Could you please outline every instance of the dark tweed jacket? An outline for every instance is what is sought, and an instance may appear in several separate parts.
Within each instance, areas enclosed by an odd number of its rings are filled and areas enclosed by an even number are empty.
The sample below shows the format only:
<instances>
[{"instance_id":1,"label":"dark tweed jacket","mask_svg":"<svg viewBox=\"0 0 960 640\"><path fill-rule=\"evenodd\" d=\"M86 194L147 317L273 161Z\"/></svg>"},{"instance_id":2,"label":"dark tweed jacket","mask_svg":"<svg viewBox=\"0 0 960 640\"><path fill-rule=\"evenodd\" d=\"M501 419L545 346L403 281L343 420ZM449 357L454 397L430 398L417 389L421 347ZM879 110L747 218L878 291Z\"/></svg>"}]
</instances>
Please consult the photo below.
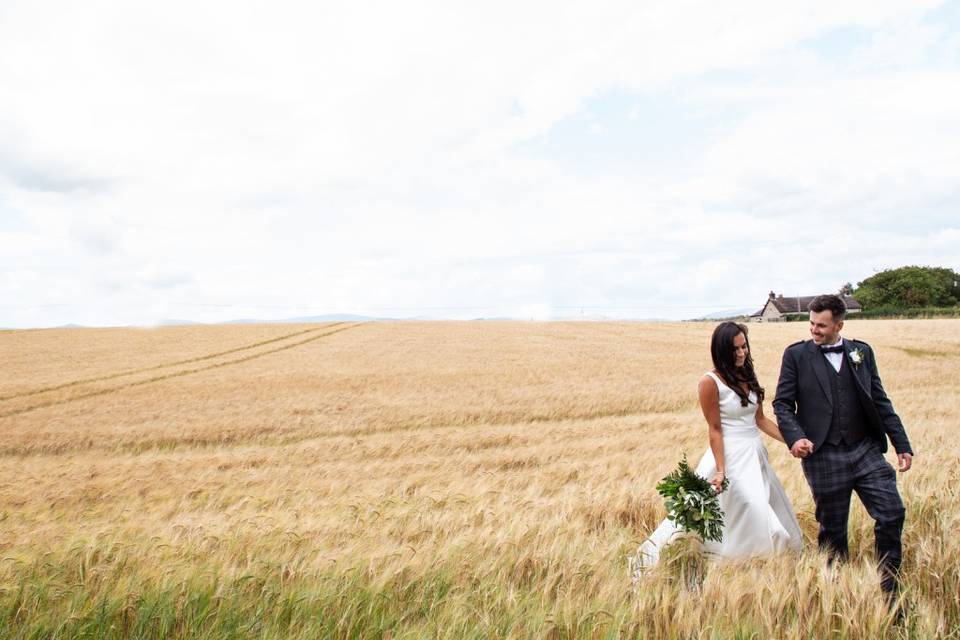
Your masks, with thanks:
<instances>
[{"instance_id":1,"label":"dark tweed jacket","mask_svg":"<svg viewBox=\"0 0 960 640\"><path fill-rule=\"evenodd\" d=\"M785 350L773 406L780 430L789 448L802 437L813 441L815 451L824 443L831 425L833 410L833 400L829 376L835 374L813 339L792 344ZM844 366L852 367L861 403L868 418L868 434L877 441L882 452L886 452L888 436L897 453L913 453L903 425L882 385L873 351L869 345L861 341L844 338ZM861 361L858 365L850 355L859 351Z\"/></svg>"}]
</instances>

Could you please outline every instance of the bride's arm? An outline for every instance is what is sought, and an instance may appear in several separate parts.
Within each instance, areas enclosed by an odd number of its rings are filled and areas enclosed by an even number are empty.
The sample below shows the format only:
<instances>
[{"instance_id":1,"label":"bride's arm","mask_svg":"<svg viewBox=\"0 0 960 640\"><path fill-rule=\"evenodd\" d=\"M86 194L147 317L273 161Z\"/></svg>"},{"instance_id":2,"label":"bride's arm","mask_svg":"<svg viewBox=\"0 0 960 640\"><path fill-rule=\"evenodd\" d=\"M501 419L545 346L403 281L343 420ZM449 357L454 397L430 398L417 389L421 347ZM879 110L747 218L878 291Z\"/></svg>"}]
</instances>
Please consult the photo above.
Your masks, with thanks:
<instances>
[{"instance_id":1,"label":"bride's arm","mask_svg":"<svg viewBox=\"0 0 960 640\"><path fill-rule=\"evenodd\" d=\"M704 376L700 381L698 389L699 402L708 427L708 438L710 447L715 459L717 472L710 481L718 492L725 477L725 466L724 449L719 404L719 393L717 385L710 376Z\"/></svg>"},{"instance_id":2,"label":"bride's arm","mask_svg":"<svg viewBox=\"0 0 960 640\"><path fill-rule=\"evenodd\" d=\"M762 402L758 407L756 415L756 421L759 429L769 436L781 442L786 442L777 424L765 416L763 412Z\"/></svg>"}]
</instances>

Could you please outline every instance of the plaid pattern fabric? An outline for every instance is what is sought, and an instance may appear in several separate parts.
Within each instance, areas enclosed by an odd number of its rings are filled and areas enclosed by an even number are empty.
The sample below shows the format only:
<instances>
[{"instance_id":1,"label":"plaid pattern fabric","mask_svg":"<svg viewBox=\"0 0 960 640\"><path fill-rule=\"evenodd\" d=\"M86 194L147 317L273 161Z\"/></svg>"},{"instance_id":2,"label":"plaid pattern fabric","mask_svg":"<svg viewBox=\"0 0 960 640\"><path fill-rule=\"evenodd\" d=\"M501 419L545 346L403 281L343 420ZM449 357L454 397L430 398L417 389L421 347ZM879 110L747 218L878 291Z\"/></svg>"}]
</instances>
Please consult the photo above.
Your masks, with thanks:
<instances>
[{"instance_id":1,"label":"plaid pattern fabric","mask_svg":"<svg viewBox=\"0 0 960 640\"><path fill-rule=\"evenodd\" d=\"M804 473L813 495L816 507L816 518L819 524L818 545L833 557L844 560L849 556L847 526L852 491L856 491L869 514L875 521L875 549L883 576L881 585L884 590L890 592L897 588L896 578L902 559L901 536L904 520L905 510L896 486L895 470L884 458L877 443L871 438L865 438L858 443L833 445L825 443L812 455L802 460Z\"/></svg>"}]
</instances>

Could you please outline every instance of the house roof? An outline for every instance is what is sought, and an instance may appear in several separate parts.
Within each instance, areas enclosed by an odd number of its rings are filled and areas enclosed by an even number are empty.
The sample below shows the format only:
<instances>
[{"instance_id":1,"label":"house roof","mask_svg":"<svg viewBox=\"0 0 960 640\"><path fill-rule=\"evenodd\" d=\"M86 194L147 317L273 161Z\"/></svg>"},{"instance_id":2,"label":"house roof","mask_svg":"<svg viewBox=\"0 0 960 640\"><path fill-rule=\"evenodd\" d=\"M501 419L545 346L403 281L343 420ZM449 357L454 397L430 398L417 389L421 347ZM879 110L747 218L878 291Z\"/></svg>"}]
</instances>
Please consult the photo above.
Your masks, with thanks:
<instances>
[{"instance_id":1,"label":"house roof","mask_svg":"<svg viewBox=\"0 0 960 640\"><path fill-rule=\"evenodd\" d=\"M769 303L770 301L781 314L795 313L806 313L810 304L816 296L808 296L786 297L781 295L774 298L770 298ZM862 310L860 303L851 296L841 296L848 310Z\"/></svg>"}]
</instances>

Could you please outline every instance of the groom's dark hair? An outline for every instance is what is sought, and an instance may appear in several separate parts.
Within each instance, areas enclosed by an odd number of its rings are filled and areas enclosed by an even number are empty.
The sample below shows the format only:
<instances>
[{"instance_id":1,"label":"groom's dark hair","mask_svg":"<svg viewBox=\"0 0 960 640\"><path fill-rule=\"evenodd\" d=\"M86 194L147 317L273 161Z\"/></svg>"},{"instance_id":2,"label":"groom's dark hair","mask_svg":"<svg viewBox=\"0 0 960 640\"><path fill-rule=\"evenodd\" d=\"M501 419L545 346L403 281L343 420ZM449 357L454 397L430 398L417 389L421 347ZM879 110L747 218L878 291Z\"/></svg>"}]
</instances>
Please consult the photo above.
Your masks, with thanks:
<instances>
[{"instance_id":1,"label":"groom's dark hair","mask_svg":"<svg viewBox=\"0 0 960 640\"><path fill-rule=\"evenodd\" d=\"M832 294L818 295L809 303L808 310L819 313L827 310L831 310L833 322L837 322L843 320L846 313L846 306L842 299L838 295Z\"/></svg>"}]
</instances>

